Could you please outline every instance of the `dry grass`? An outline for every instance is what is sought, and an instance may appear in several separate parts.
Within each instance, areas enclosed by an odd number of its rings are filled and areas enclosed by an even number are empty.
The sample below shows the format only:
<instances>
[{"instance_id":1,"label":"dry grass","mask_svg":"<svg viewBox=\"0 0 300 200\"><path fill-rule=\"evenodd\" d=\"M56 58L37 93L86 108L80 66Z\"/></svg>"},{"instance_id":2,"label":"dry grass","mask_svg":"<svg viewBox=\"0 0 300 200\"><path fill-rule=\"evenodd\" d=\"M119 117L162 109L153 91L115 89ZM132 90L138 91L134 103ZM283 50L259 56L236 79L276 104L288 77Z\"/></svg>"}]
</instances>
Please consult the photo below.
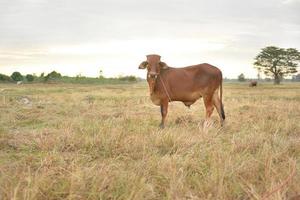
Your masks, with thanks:
<instances>
[{"instance_id":1,"label":"dry grass","mask_svg":"<svg viewBox=\"0 0 300 200\"><path fill-rule=\"evenodd\" d=\"M201 99L188 110L182 103L171 103L166 127L163 131L158 128L160 117L159 107L153 106L148 97L148 89L144 83L134 85L108 85L104 86L74 85L0 85L0 199L172 199L288 199L300 193L300 175L296 172L300 165L300 84L287 84L279 86L267 85L251 88L245 85L225 84L224 101L227 120L225 128L220 129L217 124L218 118L215 111L213 117L216 122L207 134L198 129L204 118L204 107Z\"/></svg>"}]
</instances>

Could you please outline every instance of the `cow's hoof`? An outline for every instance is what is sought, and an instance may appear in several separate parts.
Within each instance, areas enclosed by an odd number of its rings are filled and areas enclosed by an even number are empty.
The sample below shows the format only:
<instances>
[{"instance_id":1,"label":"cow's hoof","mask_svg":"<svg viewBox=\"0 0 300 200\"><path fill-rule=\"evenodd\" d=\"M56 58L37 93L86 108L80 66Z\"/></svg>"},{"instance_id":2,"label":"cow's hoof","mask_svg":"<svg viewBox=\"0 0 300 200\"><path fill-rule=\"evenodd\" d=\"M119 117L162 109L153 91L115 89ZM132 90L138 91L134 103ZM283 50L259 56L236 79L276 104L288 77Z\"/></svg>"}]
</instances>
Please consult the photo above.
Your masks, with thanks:
<instances>
[{"instance_id":1,"label":"cow's hoof","mask_svg":"<svg viewBox=\"0 0 300 200\"><path fill-rule=\"evenodd\" d=\"M220 125L223 129L225 125L226 125L225 120L221 120Z\"/></svg>"},{"instance_id":2,"label":"cow's hoof","mask_svg":"<svg viewBox=\"0 0 300 200\"><path fill-rule=\"evenodd\" d=\"M160 124L159 126L162 130L163 129L165 128L164 124Z\"/></svg>"}]
</instances>

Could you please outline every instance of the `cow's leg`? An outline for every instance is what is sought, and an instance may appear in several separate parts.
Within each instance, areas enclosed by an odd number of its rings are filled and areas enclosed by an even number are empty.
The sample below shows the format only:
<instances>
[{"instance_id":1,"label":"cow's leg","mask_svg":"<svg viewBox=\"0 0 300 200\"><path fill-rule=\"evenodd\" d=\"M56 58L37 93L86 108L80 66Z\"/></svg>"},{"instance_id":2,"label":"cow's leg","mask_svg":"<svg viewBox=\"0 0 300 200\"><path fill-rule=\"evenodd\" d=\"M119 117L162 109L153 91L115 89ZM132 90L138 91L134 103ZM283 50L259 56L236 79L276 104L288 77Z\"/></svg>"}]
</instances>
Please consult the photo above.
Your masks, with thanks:
<instances>
[{"instance_id":1,"label":"cow's leg","mask_svg":"<svg viewBox=\"0 0 300 200\"><path fill-rule=\"evenodd\" d=\"M211 95L209 96L205 96L204 98L204 102L206 110L206 118L204 122L203 127L204 132L207 132L208 129L211 124L211 116L213 112L214 108L213 103L213 96Z\"/></svg>"},{"instance_id":2,"label":"cow's leg","mask_svg":"<svg viewBox=\"0 0 300 200\"><path fill-rule=\"evenodd\" d=\"M161 113L162 119L161 121L160 128L164 128L165 126L165 119L167 115L168 107L168 101L166 100L167 101L162 101L160 108L161 108Z\"/></svg>"},{"instance_id":3,"label":"cow's leg","mask_svg":"<svg viewBox=\"0 0 300 200\"><path fill-rule=\"evenodd\" d=\"M224 122L223 116L222 113L222 107L221 102L218 95L218 90L216 90L213 96L213 103L216 108L217 112L218 112L220 119L221 126L223 126Z\"/></svg>"}]
</instances>

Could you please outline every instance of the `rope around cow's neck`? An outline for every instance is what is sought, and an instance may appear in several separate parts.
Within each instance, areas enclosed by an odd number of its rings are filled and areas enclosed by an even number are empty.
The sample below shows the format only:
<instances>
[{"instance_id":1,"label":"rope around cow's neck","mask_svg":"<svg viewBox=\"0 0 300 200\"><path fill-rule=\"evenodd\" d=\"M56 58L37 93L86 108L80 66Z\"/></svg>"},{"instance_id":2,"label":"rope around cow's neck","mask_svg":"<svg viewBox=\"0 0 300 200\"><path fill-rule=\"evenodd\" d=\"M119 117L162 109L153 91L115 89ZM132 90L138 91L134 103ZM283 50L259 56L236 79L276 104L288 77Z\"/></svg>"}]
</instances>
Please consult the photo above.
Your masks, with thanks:
<instances>
[{"instance_id":1,"label":"rope around cow's neck","mask_svg":"<svg viewBox=\"0 0 300 200\"><path fill-rule=\"evenodd\" d=\"M172 101L168 92L165 85L163 80L161 75L160 77L159 75L159 78L162 84L166 94L169 100L170 103Z\"/></svg>"}]
</instances>

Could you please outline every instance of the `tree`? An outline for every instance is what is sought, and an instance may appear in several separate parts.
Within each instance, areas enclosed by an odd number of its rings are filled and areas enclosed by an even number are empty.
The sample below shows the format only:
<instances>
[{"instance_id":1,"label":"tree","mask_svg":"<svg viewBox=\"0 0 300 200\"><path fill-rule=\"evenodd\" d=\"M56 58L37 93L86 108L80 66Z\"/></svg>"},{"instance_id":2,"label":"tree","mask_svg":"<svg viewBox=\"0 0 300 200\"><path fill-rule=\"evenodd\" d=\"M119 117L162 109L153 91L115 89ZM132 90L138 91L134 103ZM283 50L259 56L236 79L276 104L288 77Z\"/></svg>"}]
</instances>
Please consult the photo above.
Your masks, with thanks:
<instances>
[{"instance_id":1,"label":"tree","mask_svg":"<svg viewBox=\"0 0 300 200\"><path fill-rule=\"evenodd\" d=\"M23 79L23 77L21 73L19 72L13 72L11 76L11 79L15 81L22 81Z\"/></svg>"},{"instance_id":2,"label":"tree","mask_svg":"<svg viewBox=\"0 0 300 200\"><path fill-rule=\"evenodd\" d=\"M25 77L28 82L32 82L34 80L34 76L30 74L27 74Z\"/></svg>"},{"instance_id":3,"label":"tree","mask_svg":"<svg viewBox=\"0 0 300 200\"><path fill-rule=\"evenodd\" d=\"M4 74L0 74L0 81L11 81L11 77L8 76Z\"/></svg>"},{"instance_id":4,"label":"tree","mask_svg":"<svg viewBox=\"0 0 300 200\"><path fill-rule=\"evenodd\" d=\"M259 72L257 75L257 79L260 80L261 78L261 76Z\"/></svg>"},{"instance_id":5,"label":"tree","mask_svg":"<svg viewBox=\"0 0 300 200\"><path fill-rule=\"evenodd\" d=\"M50 72L52 73L47 74L47 76L45 76L45 81L52 80L56 80L61 78L62 77L61 74L55 71Z\"/></svg>"},{"instance_id":6,"label":"tree","mask_svg":"<svg viewBox=\"0 0 300 200\"><path fill-rule=\"evenodd\" d=\"M300 53L297 49L291 48L286 49L273 46L269 46L264 48L263 48L259 54L255 57L255 68L257 68L259 72L263 72L266 76L275 78L274 79L274 84L279 84L281 80L285 76L292 75L292 74L297 72L297 68L300 61Z\"/></svg>"},{"instance_id":7,"label":"tree","mask_svg":"<svg viewBox=\"0 0 300 200\"><path fill-rule=\"evenodd\" d=\"M244 74L242 72L238 77L238 81L243 82L246 80Z\"/></svg>"},{"instance_id":8,"label":"tree","mask_svg":"<svg viewBox=\"0 0 300 200\"><path fill-rule=\"evenodd\" d=\"M104 78L103 74L103 70L100 69L99 74L99 79L103 79Z\"/></svg>"}]
</instances>

